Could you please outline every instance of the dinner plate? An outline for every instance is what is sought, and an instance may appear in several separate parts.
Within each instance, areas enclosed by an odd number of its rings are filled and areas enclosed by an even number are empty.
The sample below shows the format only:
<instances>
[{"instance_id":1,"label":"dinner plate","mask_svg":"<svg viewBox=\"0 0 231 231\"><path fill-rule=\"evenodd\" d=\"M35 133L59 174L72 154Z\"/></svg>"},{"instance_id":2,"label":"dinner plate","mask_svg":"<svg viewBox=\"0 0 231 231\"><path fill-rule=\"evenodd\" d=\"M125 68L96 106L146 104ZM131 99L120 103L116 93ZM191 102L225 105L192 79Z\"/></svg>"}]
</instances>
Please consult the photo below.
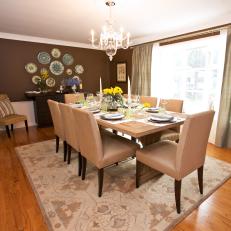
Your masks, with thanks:
<instances>
[{"instance_id":1,"label":"dinner plate","mask_svg":"<svg viewBox=\"0 0 231 231\"><path fill-rule=\"evenodd\" d=\"M109 113L107 114L101 115L101 118L107 120L119 120L125 117L124 116L124 115L120 113Z\"/></svg>"},{"instance_id":2,"label":"dinner plate","mask_svg":"<svg viewBox=\"0 0 231 231\"><path fill-rule=\"evenodd\" d=\"M61 55L61 53L59 49L57 48L53 48L51 52L52 56L55 58L59 58Z\"/></svg>"},{"instance_id":3,"label":"dinner plate","mask_svg":"<svg viewBox=\"0 0 231 231\"><path fill-rule=\"evenodd\" d=\"M76 103L78 104L72 103L70 103L69 106L71 106L73 108L82 108L83 106L83 104L81 103Z\"/></svg>"},{"instance_id":4,"label":"dinner plate","mask_svg":"<svg viewBox=\"0 0 231 231\"><path fill-rule=\"evenodd\" d=\"M59 61L55 61L51 62L50 66L50 70L52 74L57 75L61 75L63 73L64 69L64 68L63 64Z\"/></svg>"},{"instance_id":5,"label":"dinner plate","mask_svg":"<svg viewBox=\"0 0 231 231\"><path fill-rule=\"evenodd\" d=\"M81 74L85 71L84 70L83 66L78 64L78 65L75 66L75 71L77 74Z\"/></svg>"},{"instance_id":6,"label":"dinner plate","mask_svg":"<svg viewBox=\"0 0 231 231\"><path fill-rule=\"evenodd\" d=\"M153 108L149 108L145 111L147 112L152 113L158 113L159 112L159 108L157 107L151 107Z\"/></svg>"},{"instance_id":7,"label":"dinner plate","mask_svg":"<svg viewBox=\"0 0 231 231\"><path fill-rule=\"evenodd\" d=\"M46 79L46 85L49 87L54 87L56 83L54 78L50 77Z\"/></svg>"},{"instance_id":8,"label":"dinner plate","mask_svg":"<svg viewBox=\"0 0 231 231\"><path fill-rule=\"evenodd\" d=\"M168 122L173 120L174 118L174 117L170 115L164 115L166 114L162 115L153 115L149 118L151 121L162 122Z\"/></svg>"},{"instance_id":9,"label":"dinner plate","mask_svg":"<svg viewBox=\"0 0 231 231\"><path fill-rule=\"evenodd\" d=\"M32 63L29 63L25 65L25 68L28 73L32 74L36 72L37 71L37 67L36 64Z\"/></svg>"}]
</instances>

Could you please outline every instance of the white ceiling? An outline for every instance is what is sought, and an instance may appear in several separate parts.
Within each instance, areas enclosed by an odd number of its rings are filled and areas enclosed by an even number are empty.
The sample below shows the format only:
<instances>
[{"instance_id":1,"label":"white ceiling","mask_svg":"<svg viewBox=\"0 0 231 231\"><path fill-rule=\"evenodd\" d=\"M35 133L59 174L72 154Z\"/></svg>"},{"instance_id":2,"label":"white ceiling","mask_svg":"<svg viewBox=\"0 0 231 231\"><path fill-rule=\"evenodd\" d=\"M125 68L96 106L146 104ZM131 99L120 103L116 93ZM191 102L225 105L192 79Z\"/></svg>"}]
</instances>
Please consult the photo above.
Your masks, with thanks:
<instances>
[{"instance_id":1,"label":"white ceiling","mask_svg":"<svg viewBox=\"0 0 231 231\"><path fill-rule=\"evenodd\" d=\"M108 8L105 4L105 0L0 0L0 32L39 37L88 44L90 43L90 30L93 29L99 33L108 16ZM196 30L231 22L231 0L136 0L115 0L116 5L113 9L113 15L116 21L114 26L119 29L122 25L125 30L130 32L134 44L184 33Z\"/></svg>"}]
</instances>

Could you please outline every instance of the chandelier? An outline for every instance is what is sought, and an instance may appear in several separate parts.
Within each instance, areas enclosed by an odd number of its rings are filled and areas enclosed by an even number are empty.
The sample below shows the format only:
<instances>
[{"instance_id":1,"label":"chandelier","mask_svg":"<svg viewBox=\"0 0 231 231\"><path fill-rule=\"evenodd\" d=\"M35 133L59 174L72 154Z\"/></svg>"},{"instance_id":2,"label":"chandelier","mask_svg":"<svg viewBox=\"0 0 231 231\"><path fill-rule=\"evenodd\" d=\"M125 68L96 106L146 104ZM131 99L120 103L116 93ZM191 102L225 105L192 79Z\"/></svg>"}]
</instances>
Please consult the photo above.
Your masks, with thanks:
<instances>
[{"instance_id":1,"label":"chandelier","mask_svg":"<svg viewBox=\"0 0 231 231\"><path fill-rule=\"evenodd\" d=\"M109 17L107 21L105 27L104 25L101 34L100 32L100 37L97 45L96 43L97 39L95 39L95 34L94 30L91 30L91 42L93 47L98 49L105 50L106 53L109 57L110 61L112 61L113 57L116 53L119 48L127 49L129 47L130 41L130 33L125 34L123 30L123 28L121 28L119 32L116 32L113 27L112 8L114 5L115 7L115 2L111 0L106 0L106 4L109 8Z\"/></svg>"}]
</instances>

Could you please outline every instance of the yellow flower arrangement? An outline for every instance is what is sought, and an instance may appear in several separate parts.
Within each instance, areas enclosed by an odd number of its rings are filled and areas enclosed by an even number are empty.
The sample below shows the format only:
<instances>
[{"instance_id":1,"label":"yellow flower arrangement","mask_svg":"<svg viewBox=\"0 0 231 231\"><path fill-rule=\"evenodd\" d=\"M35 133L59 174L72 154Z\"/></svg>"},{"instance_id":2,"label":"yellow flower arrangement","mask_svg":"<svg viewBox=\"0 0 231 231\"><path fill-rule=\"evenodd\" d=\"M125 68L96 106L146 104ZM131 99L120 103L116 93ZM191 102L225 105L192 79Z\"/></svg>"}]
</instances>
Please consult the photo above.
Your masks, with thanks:
<instances>
[{"instance_id":1,"label":"yellow flower arrangement","mask_svg":"<svg viewBox=\"0 0 231 231\"><path fill-rule=\"evenodd\" d=\"M145 108L150 108L151 107L150 103L144 103L143 106Z\"/></svg>"},{"instance_id":2,"label":"yellow flower arrangement","mask_svg":"<svg viewBox=\"0 0 231 231\"><path fill-rule=\"evenodd\" d=\"M116 86L113 88L114 87L108 88L103 89L103 94L106 95L115 95L120 94L120 96L123 92L121 88L117 86Z\"/></svg>"},{"instance_id":3,"label":"yellow flower arrangement","mask_svg":"<svg viewBox=\"0 0 231 231\"><path fill-rule=\"evenodd\" d=\"M113 88L114 87L108 88L103 89L103 92L104 98L112 102L115 102L116 107L119 103L119 105L123 105L123 101L122 94L123 92L121 88L117 86L116 86Z\"/></svg>"}]
</instances>

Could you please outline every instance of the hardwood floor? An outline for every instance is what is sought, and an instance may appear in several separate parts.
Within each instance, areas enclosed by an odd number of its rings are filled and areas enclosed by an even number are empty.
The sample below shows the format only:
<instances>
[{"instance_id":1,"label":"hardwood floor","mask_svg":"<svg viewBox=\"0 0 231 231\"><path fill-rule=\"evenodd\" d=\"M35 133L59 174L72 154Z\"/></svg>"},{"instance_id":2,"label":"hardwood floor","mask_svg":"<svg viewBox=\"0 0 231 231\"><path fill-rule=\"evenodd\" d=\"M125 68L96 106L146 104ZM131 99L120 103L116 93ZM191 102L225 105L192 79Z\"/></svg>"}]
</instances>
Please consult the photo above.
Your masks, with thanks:
<instances>
[{"instance_id":1,"label":"hardwood floor","mask_svg":"<svg viewBox=\"0 0 231 231\"><path fill-rule=\"evenodd\" d=\"M48 231L39 208L34 194L14 150L14 147L27 144L55 138L53 132L53 128L43 128L29 127L29 134L26 133L25 129L16 129L10 140L4 132L0 132L0 231ZM231 230L231 180L229 180L211 196L187 217L173 229L175 231L204 230L208 231L212 230L216 231ZM221 149L209 144L206 152L211 156L231 163L231 150L225 149Z\"/></svg>"}]
</instances>

